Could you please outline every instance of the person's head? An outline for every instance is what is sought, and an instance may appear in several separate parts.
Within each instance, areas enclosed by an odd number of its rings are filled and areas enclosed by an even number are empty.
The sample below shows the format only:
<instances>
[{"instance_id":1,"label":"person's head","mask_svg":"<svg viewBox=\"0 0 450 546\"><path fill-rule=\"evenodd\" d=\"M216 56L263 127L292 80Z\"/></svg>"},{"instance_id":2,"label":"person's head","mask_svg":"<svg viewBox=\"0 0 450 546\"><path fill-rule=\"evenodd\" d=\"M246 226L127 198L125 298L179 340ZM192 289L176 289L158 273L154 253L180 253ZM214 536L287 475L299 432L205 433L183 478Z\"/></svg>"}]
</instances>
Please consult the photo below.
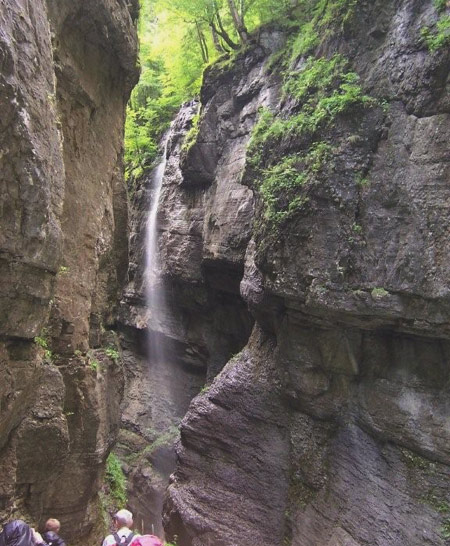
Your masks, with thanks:
<instances>
[{"instance_id":1,"label":"person's head","mask_svg":"<svg viewBox=\"0 0 450 546\"><path fill-rule=\"evenodd\" d=\"M114 515L113 520L115 525L118 530L122 527L126 527L131 528L133 524L133 516L131 512L125 509L121 509L123 510L120 510Z\"/></svg>"},{"instance_id":2,"label":"person's head","mask_svg":"<svg viewBox=\"0 0 450 546\"><path fill-rule=\"evenodd\" d=\"M55 533L58 533L60 529L60 521L54 518L50 518L46 521L45 526L45 531L51 531Z\"/></svg>"},{"instance_id":3,"label":"person's head","mask_svg":"<svg viewBox=\"0 0 450 546\"><path fill-rule=\"evenodd\" d=\"M0 535L0 546L33 546L35 542L32 530L23 520L13 520L5 525L2 532Z\"/></svg>"}]
</instances>

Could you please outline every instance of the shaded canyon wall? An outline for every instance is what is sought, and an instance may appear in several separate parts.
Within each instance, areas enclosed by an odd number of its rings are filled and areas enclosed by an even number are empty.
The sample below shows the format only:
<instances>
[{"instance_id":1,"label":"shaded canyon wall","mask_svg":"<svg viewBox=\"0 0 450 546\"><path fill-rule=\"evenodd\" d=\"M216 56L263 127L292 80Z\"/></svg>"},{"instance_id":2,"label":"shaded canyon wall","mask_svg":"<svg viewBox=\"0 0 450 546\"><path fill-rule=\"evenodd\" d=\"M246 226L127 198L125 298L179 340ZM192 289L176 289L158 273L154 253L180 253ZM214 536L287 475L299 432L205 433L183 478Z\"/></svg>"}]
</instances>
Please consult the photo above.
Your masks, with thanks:
<instances>
[{"instance_id":1,"label":"shaded canyon wall","mask_svg":"<svg viewBox=\"0 0 450 546\"><path fill-rule=\"evenodd\" d=\"M313 138L328 143L333 150L317 180L305 186L303 206L273 234L269 232L254 170L248 163L247 146L261 106L271 109L276 119L288 119L302 107L282 91L282 78L272 54L284 47L286 36L273 28L261 32L255 44L230 63L217 63L206 72L202 90L199 129L194 145L183 144L197 105L185 106L172 129L160 214L160 247L171 316L160 332L177 343L174 358L180 366L203 368L207 386L194 400L182 422L176 469L169 488L164 515L166 534L180 546L288 544L299 546L444 545L448 534L449 436L448 418L449 352L449 138L448 49L429 52L421 37L421 28L435 23L438 16L432 1L354 2L355 14L324 37L314 54L330 58L339 52L360 76L364 92L373 99L370 107L353 106L319 128ZM122 321L134 334L146 323L137 275L125 294ZM285 137L274 143L280 158L309 149L311 138ZM291 70L299 75L306 63L300 56ZM142 436L133 418L127 428ZM151 188L141 190L145 202Z\"/></svg>"},{"instance_id":2,"label":"shaded canyon wall","mask_svg":"<svg viewBox=\"0 0 450 546\"><path fill-rule=\"evenodd\" d=\"M98 495L105 459L117 433L124 378L121 364L114 351L112 359L104 350L116 346L115 335L109 331L114 319L114 307L126 275L128 256L127 227L127 197L122 175L122 146L125 103L137 78L136 62L137 40L135 29L138 3L109 0L76 1L8 0L0 6L0 175L1 179L0 256L0 370L2 379L0 387L0 521L20 516L37 525L50 516L60 518L67 540L95 542L103 531Z\"/></svg>"},{"instance_id":3,"label":"shaded canyon wall","mask_svg":"<svg viewBox=\"0 0 450 546\"><path fill-rule=\"evenodd\" d=\"M161 322L148 338L147 331L153 310L147 307L145 295L145 252L148 211L154 195L154 180L151 172L137 186L132 205L129 280L120 305L119 326L127 375L121 432L116 450L127 474L129 502L136 517L138 527L163 533L161 518L163 502L169 478L175 467L174 445L179 436L178 427L195 395L220 371L229 358L243 348L251 332L253 321L238 290L243 273L243 257L251 216L251 192L234 181L229 181L236 193L232 198L235 206L244 202L240 216L247 227L242 231L242 221L234 225L235 242L218 261L202 259L203 231L207 201L214 198L214 193L199 187L188 193L178 192L184 177L180 168L180 149L192 117L199 108L194 101L183 108L170 129L167 149L168 159L158 215L160 241L164 241L161 256L161 287L165 292L166 311ZM162 362L152 362L150 346L153 341L165 347L166 359ZM224 204L219 202L215 209L220 210ZM224 218L226 222L234 223L233 218Z\"/></svg>"}]
</instances>

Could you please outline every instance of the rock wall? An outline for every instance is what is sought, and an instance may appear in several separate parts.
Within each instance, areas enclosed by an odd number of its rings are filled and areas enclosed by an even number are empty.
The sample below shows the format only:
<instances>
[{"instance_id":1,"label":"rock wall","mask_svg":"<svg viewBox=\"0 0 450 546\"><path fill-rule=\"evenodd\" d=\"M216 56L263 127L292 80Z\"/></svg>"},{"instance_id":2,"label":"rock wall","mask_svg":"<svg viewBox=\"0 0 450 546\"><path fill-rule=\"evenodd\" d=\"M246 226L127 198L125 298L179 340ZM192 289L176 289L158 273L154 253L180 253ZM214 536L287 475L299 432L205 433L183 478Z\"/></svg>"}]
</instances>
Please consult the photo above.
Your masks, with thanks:
<instances>
[{"instance_id":1,"label":"rock wall","mask_svg":"<svg viewBox=\"0 0 450 546\"><path fill-rule=\"evenodd\" d=\"M114 335L106 330L112 325L113 307L127 271L127 198L121 172L124 107L137 76L136 65L137 40L135 30L138 3L115 0L75 1L9 0L0 7L0 107L1 111L0 170L2 182L0 230L1 305L0 332L0 367L2 378L0 389L0 522L19 515L37 525L50 516L60 518L64 536L72 542L96 543L99 531L94 525L104 525L99 516L98 492L106 454L113 444L118 427L119 407L123 390L123 372L117 359L108 357L104 349L115 344Z\"/></svg>"},{"instance_id":2,"label":"rock wall","mask_svg":"<svg viewBox=\"0 0 450 546\"><path fill-rule=\"evenodd\" d=\"M167 154L168 158L159 210L160 244L162 268L161 276L165 294L166 313L151 336L147 335L151 311L147 307L145 297L145 248L148 211L153 198L154 180L151 172L141 181L133 200L131 222L129 282L125 289L119 312L119 321L127 373L122 427L117 450L127 472L129 501L140 528L163 533L161 517L163 501L169 478L175 467L174 445L179 436L178 427L192 400L206 383L216 375L232 355L240 351L249 337L253 322L239 293L239 284L243 274L243 259L251 214L251 192L232 179L228 188L231 194L220 197L201 187L179 192L183 179L181 168L184 137L199 106L194 102L182 108L168 135ZM203 224L213 222L206 214L206 200L217 201L214 211L232 214L220 221L232 226L234 242L219 259L203 260ZM150 347L152 341L165 344L167 359L163 362L152 362ZM226 208L230 199L233 207Z\"/></svg>"},{"instance_id":3,"label":"rock wall","mask_svg":"<svg viewBox=\"0 0 450 546\"><path fill-rule=\"evenodd\" d=\"M270 29L259 36L259 42L230 63L214 65L204 77L198 138L188 149L176 135L169 146L168 172L163 190L161 251L165 276L185 308L202 309L192 286L233 286L242 274L240 288L256 323L245 350L234 356L212 383L195 399L181 425L176 471L171 480L164 514L166 534L180 546L290 544L297 546L444 545L449 535L449 430L448 426L449 334L449 141L448 47L430 53L421 37L421 28L435 24L438 15L432 0L366 1L353 2L354 14L322 39L315 56L344 55L361 78L362 87L374 100L372 108L355 107L339 115L314 136L334 145L321 181L305 186L305 205L272 235L268 232L258 183L246 161L247 145L261 105L270 109L277 119L288 119L299 106L287 99L271 55L284 46L284 34ZM285 137L269 152L282 157L305 150L305 139ZM180 345L197 334L198 314L184 330L178 329ZM301 74L306 59L299 58L292 70ZM185 113L178 118L178 126L190 129ZM222 301L214 301L215 313L223 312ZM211 376L222 366L213 366Z\"/></svg>"}]
</instances>

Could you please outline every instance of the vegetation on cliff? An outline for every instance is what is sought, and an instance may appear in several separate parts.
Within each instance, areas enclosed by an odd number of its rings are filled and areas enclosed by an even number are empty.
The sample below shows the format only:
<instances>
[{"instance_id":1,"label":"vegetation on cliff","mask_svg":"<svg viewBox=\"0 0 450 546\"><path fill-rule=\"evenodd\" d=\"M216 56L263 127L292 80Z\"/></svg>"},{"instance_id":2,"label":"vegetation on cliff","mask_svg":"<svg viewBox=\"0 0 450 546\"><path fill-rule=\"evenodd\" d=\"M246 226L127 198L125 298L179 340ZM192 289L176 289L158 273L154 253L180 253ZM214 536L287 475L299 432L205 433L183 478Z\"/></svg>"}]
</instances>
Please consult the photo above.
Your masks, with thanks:
<instances>
[{"instance_id":1,"label":"vegetation on cliff","mask_svg":"<svg viewBox=\"0 0 450 546\"><path fill-rule=\"evenodd\" d=\"M430 51L435 51L444 47L450 45L450 14L446 13L449 4L447 0L434 0L434 5L439 15L439 17L434 27L425 26L422 30L422 38Z\"/></svg>"},{"instance_id":2,"label":"vegetation on cliff","mask_svg":"<svg viewBox=\"0 0 450 546\"><path fill-rule=\"evenodd\" d=\"M263 109L252 133L248 148L245 179L257 192L261 198L263 213L259 222L260 227L269 228L269 233L304 208L309 201L308 192L311 187L330 171L335 146L326 136L326 129L334 124L337 117L356 109L372 108L378 103L366 94L361 87L358 74L352 70L350 61L338 53L330 57L313 56L313 50L332 35L343 31L351 24L355 14L356 0L338 0L334 2L318 0L310 10L303 13L303 22L298 31L292 33L284 49L270 60L269 69L278 71L283 81L284 102L287 106L282 113Z\"/></svg>"},{"instance_id":3,"label":"vegetation on cliff","mask_svg":"<svg viewBox=\"0 0 450 546\"><path fill-rule=\"evenodd\" d=\"M181 104L197 95L200 89L204 69L213 62L223 71L232 63L236 52L257 40L256 28L272 22L288 30L288 40L285 48L274 55L268 64L268 70L277 69L284 80L284 96L298 104L290 116L275 118L265 111L255 129L250 147L250 166L260 172L255 174L259 179L258 187L263 198L266 218L276 222L288 217L307 199L297 192L320 171L319 156L325 164L329 150L325 142L319 147L314 136L318 130L330 124L337 116L357 106L364 108L374 106L374 101L365 95L348 60L340 56L317 58L313 53L320 50L320 45L334 35L346 33L355 21L359 0L141 0L141 10L139 23L141 78L132 95L127 111L125 138L125 168L130 187L158 155L158 143ZM448 45L450 38L450 18L447 0L433 0L438 17L435 25L423 27L418 40L432 52ZM300 157L294 152L280 162L266 153L276 142L307 134L311 137L311 148ZM184 146L187 151L195 142L198 130L199 115L194 121ZM300 70L297 65L302 57L304 61Z\"/></svg>"},{"instance_id":4,"label":"vegetation on cliff","mask_svg":"<svg viewBox=\"0 0 450 546\"><path fill-rule=\"evenodd\" d=\"M300 55L307 53L317 46L337 23L343 27L351 21L357 0L255 0L142 0L139 25L141 78L134 90L127 111L125 138L125 169L130 186L152 163L158 153L158 143L180 105L199 93L204 68L219 59L224 66L232 61L234 53L255 40L255 30L262 25L275 22L282 27L292 29L288 52L282 52L286 66Z\"/></svg>"},{"instance_id":5,"label":"vegetation on cliff","mask_svg":"<svg viewBox=\"0 0 450 546\"><path fill-rule=\"evenodd\" d=\"M144 168L150 165L157 155L159 140L182 102L190 99L199 93L204 68L221 56L229 55L247 44L253 31L262 24L278 19L287 21L286 17L296 3L288 0L180 0L141 0L139 31L141 47L140 52L141 78L133 92L127 111L125 138L125 165L127 177L132 179L141 175ZM301 0L297 3L303 9L316 2L312 0Z\"/></svg>"},{"instance_id":6,"label":"vegetation on cliff","mask_svg":"<svg viewBox=\"0 0 450 546\"><path fill-rule=\"evenodd\" d=\"M331 144L323 140L318 135L319 130L331 124L337 116L356 107L366 108L374 105L375 101L364 93L359 83L359 76L349 69L349 62L340 55L334 55L331 59L309 57L302 71L288 72L285 77L284 92L294 102L293 113L284 117L277 116L266 110L262 111L259 120L254 129L248 149L248 169L252 171L251 177L253 185L262 197L264 212L264 220L271 225L276 225L292 216L307 203L308 198L304 188L316 181L319 174L326 169L332 150ZM280 155L280 149L284 149L287 153ZM298 142L306 144L298 147Z\"/></svg>"},{"instance_id":7,"label":"vegetation on cliff","mask_svg":"<svg viewBox=\"0 0 450 546\"><path fill-rule=\"evenodd\" d=\"M115 510L120 509L126 506L127 501L126 482L126 478L123 472L120 461L114 453L110 453L106 462L106 467L105 476L111 501L115 506Z\"/></svg>"}]
</instances>

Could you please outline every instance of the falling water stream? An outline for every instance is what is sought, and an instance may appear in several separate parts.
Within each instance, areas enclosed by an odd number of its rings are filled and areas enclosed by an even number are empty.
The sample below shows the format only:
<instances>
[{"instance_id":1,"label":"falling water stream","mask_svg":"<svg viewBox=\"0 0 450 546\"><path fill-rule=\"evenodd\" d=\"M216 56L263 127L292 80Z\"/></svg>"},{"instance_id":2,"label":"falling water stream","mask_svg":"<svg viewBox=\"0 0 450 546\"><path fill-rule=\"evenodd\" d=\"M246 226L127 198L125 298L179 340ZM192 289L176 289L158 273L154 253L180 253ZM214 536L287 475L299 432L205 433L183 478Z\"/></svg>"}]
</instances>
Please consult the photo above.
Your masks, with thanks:
<instances>
[{"instance_id":1,"label":"falling water stream","mask_svg":"<svg viewBox=\"0 0 450 546\"><path fill-rule=\"evenodd\" d=\"M163 330L163 323L167 315L165 297L159 256L158 239L158 210L162 187L167 161L167 144L168 138L166 137L163 142L163 154L160 162L153 172L153 196L147 222L146 239L146 264L145 271L146 301L150 316L148 328L149 330L149 354L150 360L154 363L159 363L164 362L166 356L164 337L161 333Z\"/></svg>"},{"instance_id":2,"label":"falling water stream","mask_svg":"<svg viewBox=\"0 0 450 546\"><path fill-rule=\"evenodd\" d=\"M175 467L175 453L172 447L178 436L178 427L192 399L199 391L203 383L202 376L193 374L181 365L176 351L177 335L181 328L176 312L176 304L167 297L160 256L160 244L161 226L158 221L163 184L166 172L168 135L163 141L163 154L160 162L153 171L150 179L151 197L146 227L145 271L144 275L146 303L148 312L148 375L145 379L145 395L148 405L146 412L151 416L151 433L154 444L160 445L151 452L151 468L145 469L145 483L144 490L151 490L144 507L139 495L135 496L136 510L139 515L136 523L144 528L163 536L162 520L162 510L166 484Z\"/></svg>"},{"instance_id":3,"label":"falling water stream","mask_svg":"<svg viewBox=\"0 0 450 546\"><path fill-rule=\"evenodd\" d=\"M168 138L163 139L163 152L160 162L152 172L150 181L151 189L151 202L148 212L145 239L145 265L144 276L146 303L149 315L148 324L148 382L146 386L153 431L159 434L166 434L170 427L179 422L173 407L174 403L173 384L173 367L168 357L167 344L167 308L159 252L159 238L158 211L167 160L167 144ZM158 482L154 482L150 503L142 508L139 501L137 505L138 516L135 522L148 532L155 533L163 537L162 518L161 520L164 492ZM167 478L162 471L158 480L164 482ZM152 471L152 474L158 471L158 463Z\"/></svg>"}]
</instances>

